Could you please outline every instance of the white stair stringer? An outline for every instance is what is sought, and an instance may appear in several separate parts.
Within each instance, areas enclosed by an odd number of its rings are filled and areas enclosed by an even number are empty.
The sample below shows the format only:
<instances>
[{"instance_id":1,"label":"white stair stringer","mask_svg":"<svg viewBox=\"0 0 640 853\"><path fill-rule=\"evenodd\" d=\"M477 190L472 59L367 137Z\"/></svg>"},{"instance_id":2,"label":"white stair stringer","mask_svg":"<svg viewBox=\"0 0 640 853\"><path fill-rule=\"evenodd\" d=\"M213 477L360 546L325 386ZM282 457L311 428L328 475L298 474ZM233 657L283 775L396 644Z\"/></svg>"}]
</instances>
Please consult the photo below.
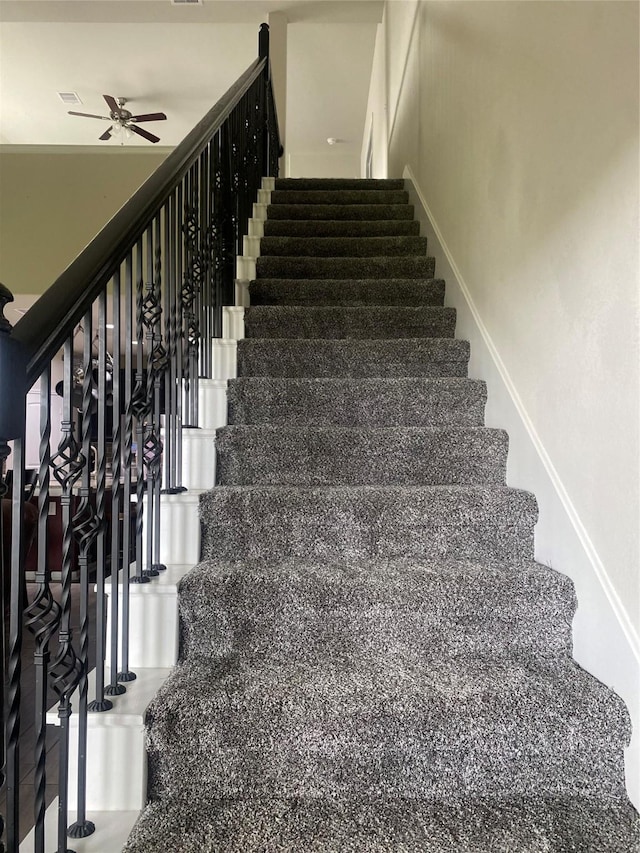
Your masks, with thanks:
<instances>
[{"instance_id":1,"label":"white stair stringer","mask_svg":"<svg viewBox=\"0 0 640 853\"><path fill-rule=\"evenodd\" d=\"M212 342L213 379L220 380L225 380L237 378L237 341L232 339L216 338Z\"/></svg>"},{"instance_id":2,"label":"white stair stringer","mask_svg":"<svg viewBox=\"0 0 640 853\"><path fill-rule=\"evenodd\" d=\"M227 425L227 379L199 379L198 390L198 406L199 424L204 429L215 429Z\"/></svg>"},{"instance_id":3,"label":"white stair stringer","mask_svg":"<svg viewBox=\"0 0 640 853\"><path fill-rule=\"evenodd\" d=\"M136 673L136 680L126 683L126 693L108 698L114 703L111 710L98 713L89 713L87 719L87 767L106 769L103 773L96 771L87 774L86 787L86 803L88 811L121 812L141 811L147 801L147 762L145 738L145 710L172 669L166 668L141 668ZM70 744L68 769L69 801L71 808L77 801L78 761L78 731L79 715L73 712L69 718ZM56 705L47 712L47 724L60 725ZM95 670L89 674L89 702L95 698ZM77 708L77 698L74 693L71 698L72 708ZM112 770L119 767L127 771L115 775ZM105 672L105 684L111 680L108 668Z\"/></svg>"},{"instance_id":4,"label":"white stair stringer","mask_svg":"<svg viewBox=\"0 0 640 853\"><path fill-rule=\"evenodd\" d=\"M222 339L241 340L245 338L244 313L244 305L237 305L235 306L224 306L222 316Z\"/></svg>"},{"instance_id":5,"label":"white stair stringer","mask_svg":"<svg viewBox=\"0 0 640 853\"><path fill-rule=\"evenodd\" d=\"M253 203L252 214L253 218L258 220L265 221L267 217L267 203Z\"/></svg>"},{"instance_id":6,"label":"white stair stringer","mask_svg":"<svg viewBox=\"0 0 640 853\"><path fill-rule=\"evenodd\" d=\"M216 467L215 429L205 429L197 427L182 429L182 485L187 488L189 492L198 494L211 488L215 485Z\"/></svg>"},{"instance_id":7,"label":"white stair stringer","mask_svg":"<svg viewBox=\"0 0 640 853\"><path fill-rule=\"evenodd\" d=\"M252 237L256 237L260 238L264 236L264 220L257 218L250 218L248 224L248 236Z\"/></svg>"},{"instance_id":8,"label":"white stair stringer","mask_svg":"<svg viewBox=\"0 0 640 853\"><path fill-rule=\"evenodd\" d=\"M243 255L255 258L260 257L260 236L248 235L243 237Z\"/></svg>"},{"instance_id":9,"label":"white stair stringer","mask_svg":"<svg viewBox=\"0 0 640 853\"><path fill-rule=\"evenodd\" d=\"M129 668L136 673L141 669L154 668L170 668L177 662L179 646L178 585L182 577L193 567L194 563L167 565L167 569L145 583L129 583L129 641L128 658ZM123 593L122 572L120 572L118 587L119 638L118 651L118 661L122 661L123 611ZM112 605L112 586L108 582L105 590L107 597L107 638L111 637ZM130 575L135 574L135 563L130 568Z\"/></svg>"},{"instance_id":10,"label":"white stair stringer","mask_svg":"<svg viewBox=\"0 0 640 853\"><path fill-rule=\"evenodd\" d=\"M236 280L249 281L256 279L256 257L250 256L238 255L236 259Z\"/></svg>"}]
</instances>

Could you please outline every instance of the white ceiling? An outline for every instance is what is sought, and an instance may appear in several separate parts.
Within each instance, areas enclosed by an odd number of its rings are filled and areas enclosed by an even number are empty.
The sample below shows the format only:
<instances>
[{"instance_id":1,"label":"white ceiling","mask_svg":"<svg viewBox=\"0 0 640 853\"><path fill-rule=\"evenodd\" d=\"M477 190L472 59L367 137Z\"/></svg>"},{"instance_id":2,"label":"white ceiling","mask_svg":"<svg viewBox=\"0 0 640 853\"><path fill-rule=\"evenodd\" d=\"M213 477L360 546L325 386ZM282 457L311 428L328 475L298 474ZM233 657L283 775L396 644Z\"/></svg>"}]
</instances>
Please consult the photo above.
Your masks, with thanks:
<instances>
[{"instance_id":1,"label":"white ceiling","mask_svg":"<svg viewBox=\"0 0 640 853\"><path fill-rule=\"evenodd\" d=\"M382 0L205 0L201 6L172 5L170 0L0 0L0 145L118 146L118 136L107 142L97 141L107 123L66 115L69 109L104 115L108 113L102 94L128 98L127 107L134 113L165 111L168 121L144 124L145 128L161 137L161 145L175 146L257 55L257 29L272 11L287 14L293 67L289 68L290 89L287 101L287 139L309 148L330 136L344 137L360 145L376 24L382 13ZM57 91L76 91L83 104L70 107L59 100ZM152 147L146 141L134 136L126 145ZM306 62L297 48L304 43ZM305 85L298 73L303 64ZM316 106L309 109L310 93Z\"/></svg>"}]
</instances>

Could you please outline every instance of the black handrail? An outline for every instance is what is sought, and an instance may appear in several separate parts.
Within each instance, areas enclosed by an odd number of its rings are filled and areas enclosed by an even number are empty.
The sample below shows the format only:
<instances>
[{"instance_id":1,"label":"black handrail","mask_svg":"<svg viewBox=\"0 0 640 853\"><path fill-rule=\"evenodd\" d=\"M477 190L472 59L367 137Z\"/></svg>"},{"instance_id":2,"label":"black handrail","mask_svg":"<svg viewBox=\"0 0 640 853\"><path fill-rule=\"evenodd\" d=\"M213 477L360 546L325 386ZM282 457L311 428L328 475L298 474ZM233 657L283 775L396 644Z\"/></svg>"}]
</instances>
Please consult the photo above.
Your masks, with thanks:
<instances>
[{"instance_id":1,"label":"black handrail","mask_svg":"<svg viewBox=\"0 0 640 853\"><path fill-rule=\"evenodd\" d=\"M101 289L114 273L122 259L149 225L156 213L198 157L204 147L224 123L249 87L264 73L268 60L264 57L256 60L114 216L14 327L12 338L24 347L27 364L27 386L30 387L40 374L53 353L61 347L70 328L78 323Z\"/></svg>"}]
</instances>

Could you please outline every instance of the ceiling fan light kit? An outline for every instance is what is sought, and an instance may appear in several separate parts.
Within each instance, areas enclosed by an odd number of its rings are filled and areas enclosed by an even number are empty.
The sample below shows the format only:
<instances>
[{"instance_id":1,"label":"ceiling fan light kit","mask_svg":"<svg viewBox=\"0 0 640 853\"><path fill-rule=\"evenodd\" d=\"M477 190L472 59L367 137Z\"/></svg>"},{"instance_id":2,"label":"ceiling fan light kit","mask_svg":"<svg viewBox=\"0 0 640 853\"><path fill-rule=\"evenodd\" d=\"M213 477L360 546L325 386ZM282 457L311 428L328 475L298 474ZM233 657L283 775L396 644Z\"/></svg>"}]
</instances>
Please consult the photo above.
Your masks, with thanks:
<instances>
[{"instance_id":1,"label":"ceiling fan light kit","mask_svg":"<svg viewBox=\"0 0 640 853\"><path fill-rule=\"evenodd\" d=\"M115 98L110 95L102 95L110 111L110 116L105 116L69 111L69 115L92 118L112 122L111 126L98 138L102 141L107 141L115 134L121 134L121 144L124 144L124 138L130 138L134 133L150 142L155 143L159 142L161 138L136 125L142 122L166 120L166 115L162 112L134 115L124 107L128 100L123 97Z\"/></svg>"}]
</instances>

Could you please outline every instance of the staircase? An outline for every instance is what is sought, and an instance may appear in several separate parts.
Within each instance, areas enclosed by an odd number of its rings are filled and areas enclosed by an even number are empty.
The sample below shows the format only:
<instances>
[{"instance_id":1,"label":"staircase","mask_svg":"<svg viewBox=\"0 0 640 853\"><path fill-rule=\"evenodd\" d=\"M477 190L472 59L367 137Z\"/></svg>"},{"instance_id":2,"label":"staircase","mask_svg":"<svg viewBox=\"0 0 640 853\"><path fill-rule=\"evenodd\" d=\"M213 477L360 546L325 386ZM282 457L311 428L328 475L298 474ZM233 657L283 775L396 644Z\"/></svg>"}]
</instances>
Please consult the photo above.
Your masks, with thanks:
<instances>
[{"instance_id":1,"label":"staircase","mask_svg":"<svg viewBox=\"0 0 640 853\"><path fill-rule=\"evenodd\" d=\"M569 579L533 561L533 533L538 511L532 494L505 486L507 435L483 426L486 385L467 377L468 343L454 339L456 312L443 306L444 282L437 280L401 181L279 180L272 194L246 318L246 338L238 343L238 378L228 382L228 425L217 433L217 487L202 496L203 561L181 581L182 659L148 711L149 802L124 849L129 853L236 851L399 851L521 853L639 850L640 824L624 788L623 750L631 732L622 700L572 662L570 629L576 601Z\"/></svg>"}]
</instances>

